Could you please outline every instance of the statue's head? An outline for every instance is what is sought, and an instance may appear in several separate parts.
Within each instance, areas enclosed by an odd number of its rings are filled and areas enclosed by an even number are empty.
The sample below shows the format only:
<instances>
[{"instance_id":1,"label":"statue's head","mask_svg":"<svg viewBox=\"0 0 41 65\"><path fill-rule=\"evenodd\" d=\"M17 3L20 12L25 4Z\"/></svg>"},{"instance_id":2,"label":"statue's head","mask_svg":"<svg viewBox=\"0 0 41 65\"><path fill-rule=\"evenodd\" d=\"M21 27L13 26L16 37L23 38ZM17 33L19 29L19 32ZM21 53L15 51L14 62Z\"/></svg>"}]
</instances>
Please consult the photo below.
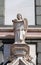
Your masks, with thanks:
<instances>
[{"instance_id":1,"label":"statue's head","mask_svg":"<svg viewBox=\"0 0 41 65\"><path fill-rule=\"evenodd\" d=\"M17 19L19 20L22 19L22 16L19 12L17 15Z\"/></svg>"}]
</instances>

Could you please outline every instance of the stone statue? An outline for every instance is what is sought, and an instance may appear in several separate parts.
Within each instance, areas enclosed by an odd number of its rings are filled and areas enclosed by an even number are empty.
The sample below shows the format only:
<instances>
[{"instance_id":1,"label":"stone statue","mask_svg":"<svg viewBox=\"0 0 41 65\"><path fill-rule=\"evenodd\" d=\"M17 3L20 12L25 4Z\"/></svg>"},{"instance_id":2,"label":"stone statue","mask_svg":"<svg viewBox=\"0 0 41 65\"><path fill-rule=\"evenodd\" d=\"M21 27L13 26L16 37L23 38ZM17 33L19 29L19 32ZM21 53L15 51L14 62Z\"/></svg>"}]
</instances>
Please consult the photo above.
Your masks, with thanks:
<instances>
[{"instance_id":1,"label":"stone statue","mask_svg":"<svg viewBox=\"0 0 41 65\"><path fill-rule=\"evenodd\" d=\"M11 65L29 65L29 63L32 63L34 65L33 62L31 61L32 60L32 58L29 53L30 52L30 47L28 46L28 44L25 43L25 36L27 32L27 28L28 28L28 22L26 18L23 19L22 16L20 13L17 14L17 19L15 19L11 21L13 22L14 34L15 34L15 43L11 45L11 49L10 50L11 53L10 53L10 58L9 59L10 61L14 61L10 63ZM20 63L20 59L22 61L22 63ZM20 63L20 64L17 64L17 63ZM18 62L16 63L16 61ZM21 44L21 43L23 43ZM17 43L17 44L16 44ZM25 44L24 43L25 43ZM15 63L14 62L15 62ZM13 63L14 63L14 64ZM9 64L8 65L9 65Z\"/></svg>"},{"instance_id":2,"label":"stone statue","mask_svg":"<svg viewBox=\"0 0 41 65\"><path fill-rule=\"evenodd\" d=\"M25 35L27 31L28 22L26 18L23 19L21 14L19 12L17 15L17 19L12 20L14 27L13 25L14 28L15 36L15 40L16 44L18 42L24 43L25 37Z\"/></svg>"}]
</instances>

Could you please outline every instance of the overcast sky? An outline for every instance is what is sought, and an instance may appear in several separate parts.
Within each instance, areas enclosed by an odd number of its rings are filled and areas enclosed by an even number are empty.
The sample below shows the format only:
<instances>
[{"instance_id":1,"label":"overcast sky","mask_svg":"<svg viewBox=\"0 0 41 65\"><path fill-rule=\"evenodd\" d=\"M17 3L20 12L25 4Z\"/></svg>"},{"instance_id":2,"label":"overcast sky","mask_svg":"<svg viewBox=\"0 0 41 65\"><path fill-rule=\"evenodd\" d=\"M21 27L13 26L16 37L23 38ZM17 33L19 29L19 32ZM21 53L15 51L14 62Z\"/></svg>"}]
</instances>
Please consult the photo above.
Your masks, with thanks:
<instances>
[{"instance_id":1,"label":"overcast sky","mask_svg":"<svg viewBox=\"0 0 41 65\"><path fill-rule=\"evenodd\" d=\"M34 0L5 0L5 25L12 25L12 19L16 18L17 13L21 13L23 17L23 18L27 18L28 20L28 24L31 25L35 25L35 13Z\"/></svg>"}]
</instances>

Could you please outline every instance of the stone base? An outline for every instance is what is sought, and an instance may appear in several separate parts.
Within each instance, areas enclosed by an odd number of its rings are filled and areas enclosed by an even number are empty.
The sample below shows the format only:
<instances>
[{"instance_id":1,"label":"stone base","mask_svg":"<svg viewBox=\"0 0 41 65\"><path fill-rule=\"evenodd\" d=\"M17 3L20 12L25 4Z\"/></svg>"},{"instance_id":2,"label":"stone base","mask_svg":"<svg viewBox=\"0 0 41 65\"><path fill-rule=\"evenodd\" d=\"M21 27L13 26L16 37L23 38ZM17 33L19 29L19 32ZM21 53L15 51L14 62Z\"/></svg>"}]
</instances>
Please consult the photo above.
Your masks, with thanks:
<instances>
[{"instance_id":1,"label":"stone base","mask_svg":"<svg viewBox=\"0 0 41 65\"><path fill-rule=\"evenodd\" d=\"M12 60L19 57L23 57L27 55L29 55L30 48L29 47L25 42L25 44L23 43L18 42L16 43L15 43L11 45L10 54L10 59L12 59Z\"/></svg>"},{"instance_id":2,"label":"stone base","mask_svg":"<svg viewBox=\"0 0 41 65\"><path fill-rule=\"evenodd\" d=\"M27 44L23 41L21 42L16 42L13 44Z\"/></svg>"},{"instance_id":3,"label":"stone base","mask_svg":"<svg viewBox=\"0 0 41 65\"><path fill-rule=\"evenodd\" d=\"M28 61L21 57L16 58L18 59L11 61L13 62L6 64L9 65L35 65L32 61L28 62Z\"/></svg>"}]
</instances>

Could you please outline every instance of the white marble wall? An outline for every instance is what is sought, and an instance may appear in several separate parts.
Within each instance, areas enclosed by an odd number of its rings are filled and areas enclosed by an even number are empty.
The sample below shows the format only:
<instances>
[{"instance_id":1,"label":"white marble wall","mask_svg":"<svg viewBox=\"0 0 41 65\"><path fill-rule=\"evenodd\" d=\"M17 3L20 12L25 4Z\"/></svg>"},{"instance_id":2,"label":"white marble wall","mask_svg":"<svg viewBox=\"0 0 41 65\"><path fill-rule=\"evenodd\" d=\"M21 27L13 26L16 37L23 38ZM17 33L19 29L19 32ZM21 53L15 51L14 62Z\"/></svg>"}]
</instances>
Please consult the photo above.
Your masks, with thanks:
<instances>
[{"instance_id":1,"label":"white marble wall","mask_svg":"<svg viewBox=\"0 0 41 65\"><path fill-rule=\"evenodd\" d=\"M16 14L19 13L21 13L23 16L24 17L28 19L28 25L35 25L35 4L34 6L35 2L34 1L36 0L5 0L5 20L4 24L7 25L12 25L12 19L16 18ZM7 4L8 4L8 5L7 6Z\"/></svg>"},{"instance_id":2,"label":"white marble wall","mask_svg":"<svg viewBox=\"0 0 41 65\"><path fill-rule=\"evenodd\" d=\"M36 65L36 45L34 44L28 44L30 47L30 54L33 59L32 60L35 65Z\"/></svg>"}]
</instances>

